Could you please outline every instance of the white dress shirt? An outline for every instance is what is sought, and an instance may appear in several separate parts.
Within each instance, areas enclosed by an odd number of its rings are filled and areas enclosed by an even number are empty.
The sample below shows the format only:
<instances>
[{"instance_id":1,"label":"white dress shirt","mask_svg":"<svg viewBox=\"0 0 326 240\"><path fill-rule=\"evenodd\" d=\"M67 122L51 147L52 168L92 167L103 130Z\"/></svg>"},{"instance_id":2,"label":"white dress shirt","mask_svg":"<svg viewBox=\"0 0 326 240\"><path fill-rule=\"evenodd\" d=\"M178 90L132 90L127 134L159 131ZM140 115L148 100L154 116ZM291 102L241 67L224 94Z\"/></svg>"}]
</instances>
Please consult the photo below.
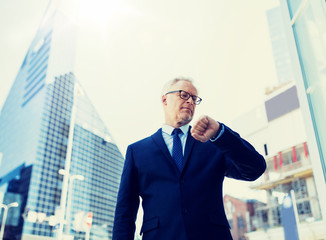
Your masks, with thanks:
<instances>
[{"instance_id":1,"label":"white dress shirt","mask_svg":"<svg viewBox=\"0 0 326 240\"><path fill-rule=\"evenodd\" d=\"M162 135L166 145L172 157L173 138L172 131L173 133L174 127L164 124L162 127ZM180 129L183 133L182 135L180 132L179 137L181 141L183 151L183 155L184 155L186 142L189 130L189 124L180 127ZM220 138L224 131L224 126L222 123L220 126L220 131L217 137L213 139L211 139L209 140L213 142L215 141L219 138Z\"/></svg>"},{"instance_id":2,"label":"white dress shirt","mask_svg":"<svg viewBox=\"0 0 326 240\"><path fill-rule=\"evenodd\" d=\"M164 124L162 127L162 135L168 149L172 157L173 138L172 131L173 133L174 127ZM183 134L181 134L180 132L179 137L181 141L183 151L183 155L184 155L185 149L186 140L188 135L189 129L189 124L188 124L181 127L180 128Z\"/></svg>"}]
</instances>

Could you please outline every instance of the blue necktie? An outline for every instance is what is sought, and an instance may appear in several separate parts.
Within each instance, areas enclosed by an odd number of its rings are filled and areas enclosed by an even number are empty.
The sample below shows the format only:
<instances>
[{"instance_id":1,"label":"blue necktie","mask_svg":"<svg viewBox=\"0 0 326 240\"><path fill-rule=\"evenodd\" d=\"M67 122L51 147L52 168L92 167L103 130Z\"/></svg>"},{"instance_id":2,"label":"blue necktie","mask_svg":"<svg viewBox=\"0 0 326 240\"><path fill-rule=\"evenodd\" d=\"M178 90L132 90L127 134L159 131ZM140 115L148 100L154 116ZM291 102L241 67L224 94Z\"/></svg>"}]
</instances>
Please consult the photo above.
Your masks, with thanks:
<instances>
[{"instance_id":1,"label":"blue necktie","mask_svg":"<svg viewBox=\"0 0 326 240\"><path fill-rule=\"evenodd\" d=\"M183 166L183 154L181 141L179 137L179 134L183 132L178 128L177 128L172 131L173 140L173 145L172 152L172 156L177 166L181 173Z\"/></svg>"}]
</instances>

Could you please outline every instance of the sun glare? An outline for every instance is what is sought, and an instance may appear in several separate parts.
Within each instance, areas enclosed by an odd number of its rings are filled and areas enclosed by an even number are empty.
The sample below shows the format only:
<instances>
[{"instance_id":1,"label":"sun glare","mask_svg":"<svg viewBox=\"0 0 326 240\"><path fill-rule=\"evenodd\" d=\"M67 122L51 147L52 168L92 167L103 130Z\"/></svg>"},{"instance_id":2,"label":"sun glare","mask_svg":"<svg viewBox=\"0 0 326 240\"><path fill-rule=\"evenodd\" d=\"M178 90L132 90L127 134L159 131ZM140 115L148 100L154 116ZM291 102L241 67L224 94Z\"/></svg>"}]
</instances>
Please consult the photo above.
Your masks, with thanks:
<instances>
[{"instance_id":1,"label":"sun glare","mask_svg":"<svg viewBox=\"0 0 326 240\"><path fill-rule=\"evenodd\" d=\"M121 1L117 0L80 0L79 3L79 18L82 23L88 22L89 23L99 25L104 25L111 20L121 14L132 14L133 12L130 8Z\"/></svg>"}]
</instances>

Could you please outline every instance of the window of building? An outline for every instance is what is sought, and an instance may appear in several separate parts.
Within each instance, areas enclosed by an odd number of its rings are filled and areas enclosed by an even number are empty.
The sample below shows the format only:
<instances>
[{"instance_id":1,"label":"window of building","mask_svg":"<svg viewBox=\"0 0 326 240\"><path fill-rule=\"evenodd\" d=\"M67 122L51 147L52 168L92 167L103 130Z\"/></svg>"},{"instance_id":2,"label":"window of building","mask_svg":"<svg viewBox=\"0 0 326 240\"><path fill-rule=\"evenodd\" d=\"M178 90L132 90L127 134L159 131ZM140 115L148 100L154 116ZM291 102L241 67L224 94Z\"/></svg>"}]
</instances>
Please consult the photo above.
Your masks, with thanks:
<instances>
[{"instance_id":1,"label":"window of building","mask_svg":"<svg viewBox=\"0 0 326 240\"><path fill-rule=\"evenodd\" d=\"M238 229L244 229L245 227L245 223L244 219L242 215L241 215L237 217L237 225Z\"/></svg>"}]
</instances>

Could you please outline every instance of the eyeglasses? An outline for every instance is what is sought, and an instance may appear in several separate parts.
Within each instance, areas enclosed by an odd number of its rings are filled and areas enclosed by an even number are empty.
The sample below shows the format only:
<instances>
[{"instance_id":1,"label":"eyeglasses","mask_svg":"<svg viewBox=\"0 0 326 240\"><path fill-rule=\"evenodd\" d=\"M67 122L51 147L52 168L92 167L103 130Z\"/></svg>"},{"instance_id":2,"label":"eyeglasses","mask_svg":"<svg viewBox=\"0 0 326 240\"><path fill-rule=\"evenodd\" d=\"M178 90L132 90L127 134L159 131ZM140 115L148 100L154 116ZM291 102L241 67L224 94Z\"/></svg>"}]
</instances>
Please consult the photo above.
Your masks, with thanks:
<instances>
[{"instance_id":1,"label":"eyeglasses","mask_svg":"<svg viewBox=\"0 0 326 240\"><path fill-rule=\"evenodd\" d=\"M179 93L179 97L182 99L187 100L191 97L193 101L196 104L194 105L199 105L201 102L202 100L203 99L195 95L191 95L191 94L183 90L174 90L176 91L171 91L166 93L165 95L172 93L178 92Z\"/></svg>"}]
</instances>

